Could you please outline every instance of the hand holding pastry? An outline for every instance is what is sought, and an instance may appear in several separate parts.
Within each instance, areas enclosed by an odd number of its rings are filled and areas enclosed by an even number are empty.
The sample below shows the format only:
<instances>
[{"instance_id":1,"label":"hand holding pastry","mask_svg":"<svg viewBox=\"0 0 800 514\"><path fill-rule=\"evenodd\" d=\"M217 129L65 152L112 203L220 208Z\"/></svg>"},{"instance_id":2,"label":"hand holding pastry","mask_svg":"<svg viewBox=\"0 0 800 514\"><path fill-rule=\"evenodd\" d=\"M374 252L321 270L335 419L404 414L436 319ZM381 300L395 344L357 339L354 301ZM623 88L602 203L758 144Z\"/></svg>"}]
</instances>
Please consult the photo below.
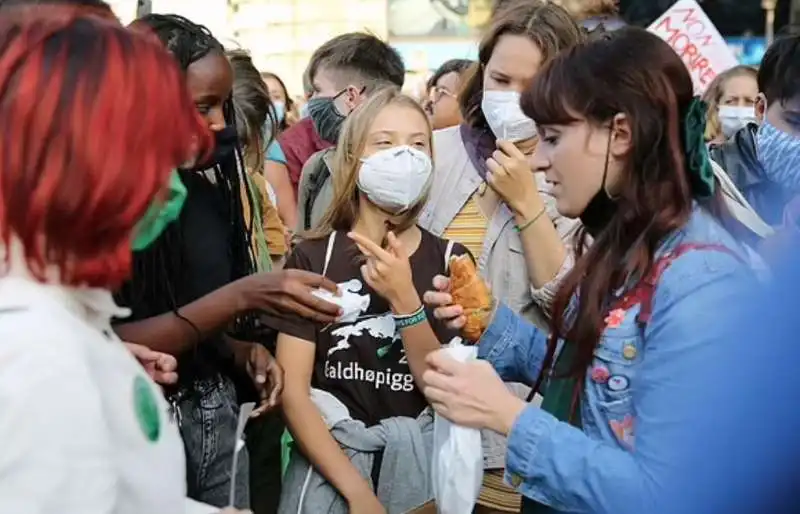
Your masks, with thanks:
<instances>
[{"instance_id":1,"label":"hand holding pastry","mask_svg":"<svg viewBox=\"0 0 800 514\"><path fill-rule=\"evenodd\" d=\"M474 342L479 340L491 320L494 301L487 286L479 276L472 260L468 255L452 258L450 265L451 277L438 276L434 278L433 285L435 290L426 292L424 296L425 303L434 308L434 317L445 322L448 328L460 330L466 339Z\"/></svg>"},{"instance_id":2,"label":"hand holding pastry","mask_svg":"<svg viewBox=\"0 0 800 514\"><path fill-rule=\"evenodd\" d=\"M453 299L450 293L450 280L447 276L438 275L433 278L434 291L427 291L424 295L424 303L434 309L433 313L435 318L444 322L448 328L459 331L464 327L466 320L462 306L453 303Z\"/></svg>"}]
</instances>

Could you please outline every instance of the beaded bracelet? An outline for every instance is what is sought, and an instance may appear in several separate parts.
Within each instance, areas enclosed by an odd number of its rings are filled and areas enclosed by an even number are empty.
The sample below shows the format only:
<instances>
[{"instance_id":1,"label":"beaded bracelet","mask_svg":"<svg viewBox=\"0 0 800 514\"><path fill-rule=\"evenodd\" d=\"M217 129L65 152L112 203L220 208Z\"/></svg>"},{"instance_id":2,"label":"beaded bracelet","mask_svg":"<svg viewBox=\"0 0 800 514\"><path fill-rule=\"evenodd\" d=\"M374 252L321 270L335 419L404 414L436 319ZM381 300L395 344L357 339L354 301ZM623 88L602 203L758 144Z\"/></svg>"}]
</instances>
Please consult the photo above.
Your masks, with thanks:
<instances>
[{"instance_id":1,"label":"beaded bracelet","mask_svg":"<svg viewBox=\"0 0 800 514\"><path fill-rule=\"evenodd\" d=\"M534 217L527 221L522 225L515 226L515 232L520 233L535 223L546 211L545 207L542 208Z\"/></svg>"},{"instance_id":2,"label":"beaded bracelet","mask_svg":"<svg viewBox=\"0 0 800 514\"><path fill-rule=\"evenodd\" d=\"M427 320L427 316L424 309L424 306L421 305L418 309L411 314L407 315L393 315L396 327L399 329L409 328L420 324Z\"/></svg>"}]
</instances>

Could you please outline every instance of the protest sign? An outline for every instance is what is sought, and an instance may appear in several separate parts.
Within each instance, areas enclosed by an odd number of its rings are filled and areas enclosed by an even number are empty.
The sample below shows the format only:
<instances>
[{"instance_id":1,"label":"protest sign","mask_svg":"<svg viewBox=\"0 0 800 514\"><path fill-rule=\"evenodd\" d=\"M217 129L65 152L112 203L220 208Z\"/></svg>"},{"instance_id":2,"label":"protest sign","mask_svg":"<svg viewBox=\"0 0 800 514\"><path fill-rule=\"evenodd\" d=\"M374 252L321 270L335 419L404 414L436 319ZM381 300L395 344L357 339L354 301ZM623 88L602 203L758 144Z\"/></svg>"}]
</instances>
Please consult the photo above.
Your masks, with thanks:
<instances>
[{"instance_id":1,"label":"protest sign","mask_svg":"<svg viewBox=\"0 0 800 514\"><path fill-rule=\"evenodd\" d=\"M706 14L695 0L679 0L647 29L665 40L683 60L691 75L697 92L704 91L716 75L738 64L734 54Z\"/></svg>"}]
</instances>

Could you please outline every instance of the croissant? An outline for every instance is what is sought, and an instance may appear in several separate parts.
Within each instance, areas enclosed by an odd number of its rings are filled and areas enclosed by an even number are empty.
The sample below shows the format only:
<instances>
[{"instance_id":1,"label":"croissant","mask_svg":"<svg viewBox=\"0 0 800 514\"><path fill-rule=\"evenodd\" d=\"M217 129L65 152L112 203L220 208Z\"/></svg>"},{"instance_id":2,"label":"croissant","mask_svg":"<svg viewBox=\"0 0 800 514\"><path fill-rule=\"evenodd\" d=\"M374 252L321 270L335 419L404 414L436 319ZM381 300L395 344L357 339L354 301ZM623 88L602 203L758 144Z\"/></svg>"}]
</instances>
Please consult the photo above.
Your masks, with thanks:
<instances>
[{"instance_id":1,"label":"croissant","mask_svg":"<svg viewBox=\"0 0 800 514\"><path fill-rule=\"evenodd\" d=\"M480 277L472 259L468 254L456 257L452 257L450 263L450 293L453 299L453 303L463 307L466 323L462 330L462 334L467 341L477 342L489 324L492 311L493 298L486 284Z\"/></svg>"}]
</instances>

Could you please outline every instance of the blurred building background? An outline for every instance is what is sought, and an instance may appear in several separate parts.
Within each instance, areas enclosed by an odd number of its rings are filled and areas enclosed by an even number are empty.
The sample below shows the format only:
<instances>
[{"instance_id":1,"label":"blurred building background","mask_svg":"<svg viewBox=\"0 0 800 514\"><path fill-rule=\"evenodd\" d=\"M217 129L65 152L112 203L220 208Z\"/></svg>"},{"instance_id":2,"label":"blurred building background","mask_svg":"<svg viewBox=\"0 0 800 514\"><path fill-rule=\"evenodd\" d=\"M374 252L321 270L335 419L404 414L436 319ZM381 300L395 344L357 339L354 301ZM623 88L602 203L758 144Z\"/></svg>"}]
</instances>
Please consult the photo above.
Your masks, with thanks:
<instances>
[{"instance_id":1,"label":"blurred building background","mask_svg":"<svg viewBox=\"0 0 800 514\"><path fill-rule=\"evenodd\" d=\"M125 23L135 18L137 9L178 13L206 26L228 46L236 46L250 50L257 67L281 75L293 95L302 94L302 74L314 49L333 36L349 31L366 30L390 41L404 57L409 73L408 86L413 89L436 67L450 58L475 58L480 30L488 18L496 0L110 0L112 6ZM758 64L765 48L766 7L774 7L774 26L777 31L792 19L800 21L800 0L699 0L702 6L744 64ZM620 17L627 23L647 26L673 4L675 0L619 0ZM552 0L576 11L589 4L596 4L599 0Z\"/></svg>"}]
</instances>

